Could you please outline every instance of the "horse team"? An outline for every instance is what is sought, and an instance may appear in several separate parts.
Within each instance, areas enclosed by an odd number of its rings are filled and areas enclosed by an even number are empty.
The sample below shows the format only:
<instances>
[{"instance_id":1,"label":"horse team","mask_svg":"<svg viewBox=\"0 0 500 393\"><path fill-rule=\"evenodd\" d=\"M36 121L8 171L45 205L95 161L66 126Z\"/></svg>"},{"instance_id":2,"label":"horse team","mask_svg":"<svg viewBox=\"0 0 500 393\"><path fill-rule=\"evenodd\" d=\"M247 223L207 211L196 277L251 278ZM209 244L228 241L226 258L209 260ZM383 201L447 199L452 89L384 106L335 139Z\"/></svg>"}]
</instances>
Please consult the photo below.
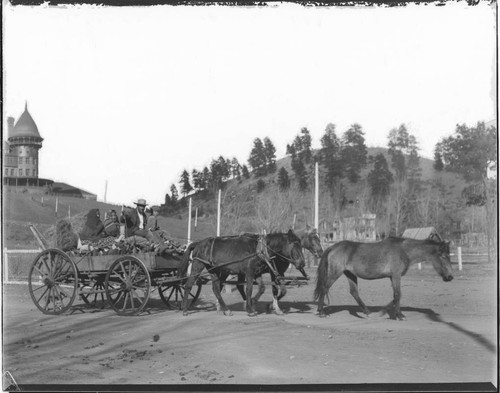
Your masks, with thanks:
<instances>
[{"instance_id":1,"label":"horse team","mask_svg":"<svg viewBox=\"0 0 500 393\"><path fill-rule=\"evenodd\" d=\"M212 237L190 244L186 251L179 272L179 277L185 279L185 293L182 304L183 315L188 315L188 296L193 285L203 272L211 276L212 288L218 302L217 309L225 315L232 315L221 295L222 285L229 275L237 275L239 283L237 287L245 303L245 308L249 316L256 316L255 304L263 293L265 288L262 275L269 272L273 283L273 302L271 307L276 314L282 314L278 301L287 293L282 278L291 263L306 277L304 256L302 251L303 247L320 259L313 299L318 301L318 316L325 317L325 300L331 287L340 276L345 275L348 280L351 294L366 315L371 313L359 296L357 282L358 278L369 280L387 278L391 280L393 291L393 300L383 308L383 312L393 311L392 318L401 320L405 318L400 309L401 287L401 277L405 275L410 265L420 262L430 262L445 282L453 279L450 257L449 243L430 240L417 240L401 238L389 238L376 243L364 243L349 241L342 241L331 246L323 251L317 230L309 228L295 232L291 230L285 233L273 233L266 235L247 233L236 236ZM254 281L258 286L257 294L252 298Z\"/></svg>"}]
</instances>

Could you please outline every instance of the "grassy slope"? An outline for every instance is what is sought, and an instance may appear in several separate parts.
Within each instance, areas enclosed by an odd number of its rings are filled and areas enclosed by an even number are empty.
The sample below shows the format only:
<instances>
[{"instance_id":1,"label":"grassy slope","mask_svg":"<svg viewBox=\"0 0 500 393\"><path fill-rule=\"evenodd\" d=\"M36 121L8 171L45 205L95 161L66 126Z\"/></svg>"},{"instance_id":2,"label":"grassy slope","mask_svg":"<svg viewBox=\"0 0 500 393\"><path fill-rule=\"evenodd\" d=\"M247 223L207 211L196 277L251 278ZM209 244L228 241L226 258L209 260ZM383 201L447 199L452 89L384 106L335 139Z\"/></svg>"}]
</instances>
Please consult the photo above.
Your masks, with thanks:
<instances>
[{"instance_id":1,"label":"grassy slope","mask_svg":"<svg viewBox=\"0 0 500 393\"><path fill-rule=\"evenodd\" d=\"M34 195L8 192L4 191L3 210L3 246L10 249L39 248L28 226L29 223L34 224L42 234L55 225L56 220L55 209L55 197L43 195L43 206L41 200L41 195ZM122 207L101 202L69 197L58 197L58 218L67 217L69 208L72 216L87 212L93 208L99 208L103 217L106 210L114 209L119 213ZM182 243L186 242L188 229L187 214L180 218L176 217L160 217L159 224L164 229L174 238ZM197 231L192 227L192 239L197 240L214 234L214 230L208 221L201 218L198 222Z\"/></svg>"},{"instance_id":2,"label":"grassy slope","mask_svg":"<svg viewBox=\"0 0 500 393\"><path fill-rule=\"evenodd\" d=\"M44 196L43 206L41 200L41 195L35 195L4 192L4 200L3 213L4 227L3 237L4 247L13 248L23 248L27 246L38 247L27 225L29 223L35 223L42 233L55 224L55 196ZM449 199L458 198L466 183L453 173L437 172L433 169L433 161L421 157L422 178L424 182L440 179L448 191ZM192 241L216 234L214 215L216 211L216 199L193 196L193 206L204 206L204 215L198 218L197 232L192 226ZM86 212L92 208L99 208L103 216L105 210L114 209L120 211L121 207L100 202L86 200L77 198L59 197L58 202L58 217L67 216L69 208L72 215ZM187 217L187 207L170 217L160 217L160 226L169 232L172 237L182 242L186 241L188 228ZM257 179L251 177L240 182L234 181L235 192L255 192ZM301 201L297 201L297 211L312 209L310 196L306 195ZM346 180L348 198L359 193L363 186L361 181L356 185L350 185ZM290 158L287 157L277 161L277 168L285 167L293 179ZM368 155L374 155L381 152L386 154L387 150L383 148L368 148ZM275 173L262 178L268 184L277 180L277 170ZM372 168L368 167L361 172L363 180Z\"/></svg>"}]
</instances>

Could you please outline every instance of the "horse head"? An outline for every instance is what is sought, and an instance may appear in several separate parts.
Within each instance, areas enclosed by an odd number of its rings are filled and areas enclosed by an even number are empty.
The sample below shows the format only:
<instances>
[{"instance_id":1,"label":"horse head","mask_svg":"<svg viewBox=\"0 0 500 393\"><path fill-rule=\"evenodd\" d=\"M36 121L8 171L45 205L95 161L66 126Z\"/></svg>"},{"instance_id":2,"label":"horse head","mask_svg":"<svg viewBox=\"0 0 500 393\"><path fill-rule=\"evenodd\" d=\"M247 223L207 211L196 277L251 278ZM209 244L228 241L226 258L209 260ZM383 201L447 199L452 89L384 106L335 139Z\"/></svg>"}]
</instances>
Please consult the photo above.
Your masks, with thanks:
<instances>
[{"instance_id":1,"label":"horse head","mask_svg":"<svg viewBox=\"0 0 500 393\"><path fill-rule=\"evenodd\" d=\"M432 263L435 269L442 277L444 281L450 281L453 279L451 263L450 258L450 242L438 242L437 245L437 251L434 258L432 258Z\"/></svg>"},{"instance_id":2,"label":"horse head","mask_svg":"<svg viewBox=\"0 0 500 393\"><path fill-rule=\"evenodd\" d=\"M323 250L317 229L311 227L307 224L306 230L302 236L301 235L301 240L302 246L312 253L315 257L320 258L323 252Z\"/></svg>"},{"instance_id":3,"label":"horse head","mask_svg":"<svg viewBox=\"0 0 500 393\"><path fill-rule=\"evenodd\" d=\"M284 248L285 253L286 255L294 265L298 269L305 267L305 260L302 251L302 246L301 239L290 229L286 235L287 243Z\"/></svg>"}]
</instances>

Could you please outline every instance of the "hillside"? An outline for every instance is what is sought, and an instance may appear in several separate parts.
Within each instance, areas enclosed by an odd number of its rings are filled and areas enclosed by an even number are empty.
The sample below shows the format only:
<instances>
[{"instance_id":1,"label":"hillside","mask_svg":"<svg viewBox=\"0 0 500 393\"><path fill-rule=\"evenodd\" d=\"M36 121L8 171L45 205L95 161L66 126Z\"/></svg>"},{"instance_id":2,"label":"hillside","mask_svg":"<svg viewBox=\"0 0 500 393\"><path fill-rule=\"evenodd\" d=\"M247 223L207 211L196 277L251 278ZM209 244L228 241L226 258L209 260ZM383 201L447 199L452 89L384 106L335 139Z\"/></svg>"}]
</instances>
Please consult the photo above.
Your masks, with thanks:
<instances>
[{"instance_id":1,"label":"hillside","mask_svg":"<svg viewBox=\"0 0 500 393\"><path fill-rule=\"evenodd\" d=\"M421 179L424 187L428 187L434 183L439 182L445 191L446 198L452 200L460 199L462 190L466 186L466 182L459 176L453 173L436 171L433 167L433 160L420 157L420 166L422 170L422 175ZM226 189L231 188L231 193L238 195L257 195L257 183L260 178L266 183L267 187L276 185L279 168L284 167L293 181L294 175L291 165L291 157L286 157L281 159L277 160L277 169L275 173L258 178L252 176L248 179L243 178L239 181L235 179L229 181ZM294 210L304 214L298 214L298 225L301 226L311 222L313 203L313 198L311 189L299 197L294 202ZM372 170L372 166L368 164L361 172L361 179L357 184L352 184L344 178L343 182L346 188L345 193L348 200L355 200L357 195L361 195L366 189L366 180L368 173ZM212 197L198 193L191 195L193 202L193 206L197 206L210 214L215 214L217 201ZM319 168L320 186L320 202L330 198L329 193L323 185L324 180L325 171L320 164ZM380 153L384 154L390 166L390 157L387 152L387 148L368 148L368 155L374 156ZM181 214L187 216L187 209L181 208L175 215ZM310 217L303 217L306 215Z\"/></svg>"},{"instance_id":2,"label":"hillside","mask_svg":"<svg viewBox=\"0 0 500 393\"><path fill-rule=\"evenodd\" d=\"M13 248L38 247L27 225L32 222L43 233L56 223L55 206L55 197L44 195L42 204L41 195L37 195L7 192L4 191L3 210L3 239L4 247ZM193 214L196 206L199 210L198 224L196 230L192 221L192 241L216 234L216 222L217 200L208 194L192 194ZM460 199L462 190L467 185L460 177L454 174L445 172L438 172L433 169L433 161L422 157L420 163L422 171L422 182L427 186L436 181L440 181L446 192L446 198L451 200ZM93 208L99 208L103 216L105 211L113 209L119 212L122 207L95 201L68 197L58 197L58 217L67 216L69 211L72 216L86 212ZM182 242L186 241L188 227L186 206L167 216L160 216L160 226L169 232L172 237ZM294 210L298 212L296 226L301 227L308 223L312 223L313 205L313 196L311 190L297 197L294 201ZM226 190L230 188L232 195L244 195L251 199L257 195L256 186L258 179L252 176L248 179L230 180ZM371 169L369 165L361 172L362 178L356 185L345 181L347 199L354 199L366 189L365 180ZM292 179L294 177L289 156L277 161L277 168L285 167ZM275 173L262 177L268 187L276 183L278 170ZM389 162L386 148L368 148L368 155L383 153ZM230 226L225 226L225 212L223 208L221 234L232 234ZM320 204L330 197L324 187L320 186ZM323 177L324 172L320 165L320 184L324 184ZM259 230L253 225L248 225L244 230Z\"/></svg>"},{"instance_id":3,"label":"hillside","mask_svg":"<svg viewBox=\"0 0 500 393\"><path fill-rule=\"evenodd\" d=\"M43 205L41 195L24 194L4 191L3 200L3 246L10 249L37 248L39 247L27 224L34 224L42 234L46 233L49 229L54 226L57 218L68 217L68 210L72 216L85 213L94 208L98 208L103 218L104 212L114 208L119 214L121 207L97 201L66 197L58 197L58 214L56 218L55 210L56 200L55 196L43 195ZM186 217L178 216L172 217L159 217L159 225L175 239L182 243L186 243L188 225ZM194 224L191 230L193 240L200 239L214 234L215 228L209 220L201 218L195 231Z\"/></svg>"}]
</instances>

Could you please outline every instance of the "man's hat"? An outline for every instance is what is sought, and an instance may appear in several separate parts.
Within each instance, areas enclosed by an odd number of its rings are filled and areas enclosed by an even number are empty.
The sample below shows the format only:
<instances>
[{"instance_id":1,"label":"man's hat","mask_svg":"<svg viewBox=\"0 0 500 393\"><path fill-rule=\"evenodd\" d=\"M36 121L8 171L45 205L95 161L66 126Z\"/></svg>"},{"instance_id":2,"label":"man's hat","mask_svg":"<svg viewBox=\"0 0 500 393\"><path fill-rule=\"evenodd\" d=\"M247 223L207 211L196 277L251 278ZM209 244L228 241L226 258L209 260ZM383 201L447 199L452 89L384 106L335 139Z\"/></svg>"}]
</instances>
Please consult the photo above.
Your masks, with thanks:
<instances>
[{"instance_id":1,"label":"man's hat","mask_svg":"<svg viewBox=\"0 0 500 393\"><path fill-rule=\"evenodd\" d=\"M139 206L145 206L147 205L146 200L141 198L142 199L138 199L137 202L135 202L133 203Z\"/></svg>"}]
</instances>

